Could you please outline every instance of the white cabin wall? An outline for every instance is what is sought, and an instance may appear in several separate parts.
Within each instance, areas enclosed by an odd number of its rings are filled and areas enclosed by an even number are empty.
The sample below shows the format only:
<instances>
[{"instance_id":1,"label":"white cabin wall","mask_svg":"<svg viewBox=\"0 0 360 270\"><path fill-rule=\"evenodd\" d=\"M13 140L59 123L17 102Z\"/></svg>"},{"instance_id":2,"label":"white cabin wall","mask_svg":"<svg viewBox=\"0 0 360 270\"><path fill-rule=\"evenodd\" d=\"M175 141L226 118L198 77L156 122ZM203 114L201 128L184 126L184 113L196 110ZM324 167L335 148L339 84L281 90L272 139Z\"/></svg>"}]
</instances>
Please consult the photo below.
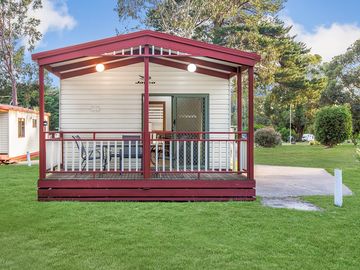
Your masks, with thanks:
<instances>
[{"instance_id":1,"label":"white cabin wall","mask_svg":"<svg viewBox=\"0 0 360 270\"><path fill-rule=\"evenodd\" d=\"M0 154L8 154L9 144L9 138L8 140L9 135L9 131L8 126L9 128L9 123L8 112L0 112Z\"/></svg>"},{"instance_id":2,"label":"white cabin wall","mask_svg":"<svg viewBox=\"0 0 360 270\"><path fill-rule=\"evenodd\" d=\"M9 111L9 157L15 157L25 155L29 151L30 153L39 152L39 115L35 113L24 112L16 111ZM25 137L21 138L18 137L18 118L25 118ZM37 127L32 128L32 119L37 119ZM45 119L48 119L47 115Z\"/></svg>"},{"instance_id":3,"label":"white cabin wall","mask_svg":"<svg viewBox=\"0 0 360 270\"><path fill-rule=\"evenodd\" d=\"M139 75L143 75L143 63L133 65L109 70L99 73L93 73L87 75L61 80L60 105L60 129L63 131L141 131L142 113L142 104L143 84L136 84L135 82L139 81ZM208 76L196 73L192 73L151 63L150 68L151 81L155 81L155 84L150 84L150 93L163 94L209 94L209 127L210 131L229 131L230 127L230 116L229 112L230 102L230 92L228 80Z\"/></svg>"}]
</instances>

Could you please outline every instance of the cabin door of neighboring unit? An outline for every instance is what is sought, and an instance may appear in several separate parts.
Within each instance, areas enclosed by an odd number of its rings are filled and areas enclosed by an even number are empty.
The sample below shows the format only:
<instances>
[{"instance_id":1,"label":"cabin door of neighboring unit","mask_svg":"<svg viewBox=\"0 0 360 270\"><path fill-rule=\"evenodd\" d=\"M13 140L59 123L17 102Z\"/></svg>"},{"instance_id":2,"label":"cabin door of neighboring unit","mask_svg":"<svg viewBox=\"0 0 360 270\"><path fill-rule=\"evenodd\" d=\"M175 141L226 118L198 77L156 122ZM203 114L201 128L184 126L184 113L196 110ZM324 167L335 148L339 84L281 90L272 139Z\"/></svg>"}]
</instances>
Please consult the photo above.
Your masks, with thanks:
<instances>
[{"instance_id":1,"label":"cabin door of neighboring unit","mask_svg":"<svg viewBox=\"0 0 360 270\"><path fill-rule=\"evenodd\" d=\"M182 132L186 132L183 134L177 134L176 139L196 139L207 138L202 134L196 132L203 132L208 130L208 111L207 107L208 99L208 95L177 95L173 97L173 131ZM186 160L186 165L191 165L191 153L193 153L192 157L193 159L193 165L198 166L198 150L199 146L196 140L191 143L190 141L185 144L180 141L179 154L180 164L185 164L185 158ZM202 156L204 156L204 143L200 143L200 151ZM201 158L201 165L204 165L204 158ZM190 132L192 133L185 133Z\"/></svg>"}]
</instances>

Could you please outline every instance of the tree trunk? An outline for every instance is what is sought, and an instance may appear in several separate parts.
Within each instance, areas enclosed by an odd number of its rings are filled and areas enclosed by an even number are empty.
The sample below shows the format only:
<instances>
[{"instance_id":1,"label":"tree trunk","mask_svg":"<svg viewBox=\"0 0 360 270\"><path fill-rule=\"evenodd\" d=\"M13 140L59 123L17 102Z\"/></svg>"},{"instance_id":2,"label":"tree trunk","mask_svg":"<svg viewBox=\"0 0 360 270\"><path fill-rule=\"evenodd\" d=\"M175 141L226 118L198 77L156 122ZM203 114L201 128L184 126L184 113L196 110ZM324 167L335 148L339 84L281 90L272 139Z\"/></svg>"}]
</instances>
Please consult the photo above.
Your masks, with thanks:
<instances>
[{"instance_id":1,"label":"tree trunk","mask_svg":"<svg viewBox=\"0 0 360 270\"><path fill-rule=\"evenodd\" d=\"M16 79L14 78L11 79L12 83L12 102L11 102L13 106L18 106L17 92L17 88Z\"/></svg>"}]
</instances>

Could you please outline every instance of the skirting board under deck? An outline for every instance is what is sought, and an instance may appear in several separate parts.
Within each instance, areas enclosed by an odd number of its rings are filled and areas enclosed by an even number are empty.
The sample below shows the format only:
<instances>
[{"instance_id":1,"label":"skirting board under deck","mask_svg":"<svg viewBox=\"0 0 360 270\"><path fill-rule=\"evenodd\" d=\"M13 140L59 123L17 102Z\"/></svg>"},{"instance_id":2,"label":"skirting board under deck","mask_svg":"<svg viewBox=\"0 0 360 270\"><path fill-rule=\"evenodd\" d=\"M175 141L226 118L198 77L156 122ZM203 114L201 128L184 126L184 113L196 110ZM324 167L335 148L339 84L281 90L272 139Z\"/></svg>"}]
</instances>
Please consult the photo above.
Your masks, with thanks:
<instances>
[{"instance_id":1,"label":"skirting board under deck","mask_svg":"<svg viewBox=\"0 0 360 270\"><path fill-rule=\"evenodd\" d=\"M155 180L66 180L40 180L38 183L38 201L57 201L61 200L68 201L243 201L255 200L255 180Z\"/></svg>"}]
</instances>

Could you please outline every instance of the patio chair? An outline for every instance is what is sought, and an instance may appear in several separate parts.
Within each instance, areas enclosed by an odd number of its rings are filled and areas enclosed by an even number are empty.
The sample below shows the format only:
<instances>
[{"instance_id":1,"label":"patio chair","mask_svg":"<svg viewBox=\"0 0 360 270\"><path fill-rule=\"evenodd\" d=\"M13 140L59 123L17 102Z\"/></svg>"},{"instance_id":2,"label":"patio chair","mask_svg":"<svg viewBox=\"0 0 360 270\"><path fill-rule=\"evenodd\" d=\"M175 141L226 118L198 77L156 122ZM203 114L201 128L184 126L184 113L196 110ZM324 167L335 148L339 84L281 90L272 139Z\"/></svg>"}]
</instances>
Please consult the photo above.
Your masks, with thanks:
<instances>
[{"instance_id":1,"label":"patio chair","mask_svg":"<svg viewBox=\"0 0 360 270\"><path fill-rule=\"evenodd\" d=\"M110 156L110 161L116 154L116 157L120 159L119 160L120 165L119 166L120 170L123 170L122 165L122 156L125 160L125 158L136 158L136 157L141 159L143 156L143 145L138 143L137 154L136 151L135 141L140 141L141 137L138 135L123 135L122 137L124 140L124 149L120 149L122 150L118 153L112 153ZM121 152L121 151L123 151L123 156ZM129 146L130 148L130 154L129 151ZM131 145L130 147L130 143L131 141ZM142 164L142 163L143 162L139 163Z\"/></svg>"},{"instance_id":2,"label":"patio chair","mask_svg":"<svg viewBox=\"0 0 360 270\"><path fill-rule=\"evenodd\" d=\"M94 155L94 150L92 149L88 149L88 151L86 151L86 148L81 140L81 137L78 135L74 135L76 136L72 136L72 137L75 141L78 151L82 152L81 153L81 157L82 161L81 164L82 170L84 170L86 166L86 160L91 161L96 160L100 160L101 158L101 153L99 149L96 149L95 156ZM105 160L103 167L104 170L106 166L106 162Z\"/></svg>"}]
</instances>

